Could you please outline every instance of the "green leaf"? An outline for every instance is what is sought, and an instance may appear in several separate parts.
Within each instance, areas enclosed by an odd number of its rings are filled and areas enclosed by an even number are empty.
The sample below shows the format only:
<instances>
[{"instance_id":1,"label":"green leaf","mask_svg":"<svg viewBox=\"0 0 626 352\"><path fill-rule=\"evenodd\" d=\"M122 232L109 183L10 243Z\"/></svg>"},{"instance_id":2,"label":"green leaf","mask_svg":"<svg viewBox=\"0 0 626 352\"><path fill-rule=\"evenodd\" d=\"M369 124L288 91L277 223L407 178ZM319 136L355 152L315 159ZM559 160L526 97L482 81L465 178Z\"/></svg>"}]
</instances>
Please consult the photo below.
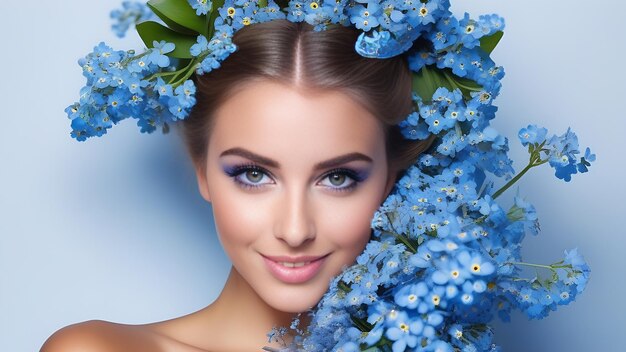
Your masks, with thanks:
<instances>
[{"instance_id":1,"label":"green leaf","mask_svg":"<svg viewBox=\"0 0 626 352\"><path fill-rule=\"evenodd\" d=\"M425 66L418 72L413 74L412 89L421 97L424 102L428 104L432 102L432 96L439 87L444 87L450 91L458 88L466 99L471 99L471 92L481 91L483 87L472 80L467 78L456 76L449 68L441 69L430 66Z\"/></svg>"},{"instance_id":2,"label":"green leaf","mask_svg":"<svg viewBox=\"0 0 626 352\"><path fill-rule=\"evenodd\" d=\"M175 44L175 49L171 52L166 55L168 56L178 58L187 59L192 58L190 51L191 46L197 42L195 37L179 33L154 21L145 21L136 25L137 31L147 47L152 49L153 45L153 41L157 41L164 40Z\"/></svg>"},{"instance_id":3,"label":"green leaf","mask_svg":"<svg viewBox=\"0 0 626 352\"><path fill-rule=\"evenodd\" d=\"M209 27L207 35L208 40L210 41L213 36L215 30L214 25L214 23L216 19L219 15L219 8L221 8L224 4L225 0L213 0L212 3L212 8L210 12L207 14L209 15L208 20L208 27Z\"/></svg>"},{"instance_id":4,"label":"green leaf","mask_svg":"<svg viewBox=\"0 0 626 352\"><path fill-rule=\"evenodd\" d=\"M267 0L258 0L257 4L259 8L262 8L267 6L268 4L267 5Z\"/></svg>"},{"instance_id":5,"label":"green leaf","mask_svg":"<svg viewBox=\"0 0 626 352\"><path fill-rule=\"evenodd\" d=\"M439 87L445 87L449 90L453 90L453 87L440 70L436 68L430 68L429 66L425 66L418 72L413 74L412 88L422 99L426 103L430 103L435 92Z\"/></svg>"},{"instance_id":6,"label":"green leaf","mask_svg":"<svg viewBox=\"0 0 626 352\"><path fill-rule=\"evenodd\" d=\"M153 12L167 24L172 30L187 34L194 34L198 33L203 34L207 33L207 27L205 21L205 16L198 16L195 11L186 0L149 0L147 4ZM191 29L194 33L189 33Z\"/></svg>"},{"instance_id":7,"label":"green leaf","mask_svg":"<svg viewBox=\"0 0 626 352\"><path fill-rule=\"evenodd\" d=\"M503 31L497 31L491 35L483 37L480 40L480 46L482 50L489 54L493 51L503 36Z\"/></svg>"}]
</instances>

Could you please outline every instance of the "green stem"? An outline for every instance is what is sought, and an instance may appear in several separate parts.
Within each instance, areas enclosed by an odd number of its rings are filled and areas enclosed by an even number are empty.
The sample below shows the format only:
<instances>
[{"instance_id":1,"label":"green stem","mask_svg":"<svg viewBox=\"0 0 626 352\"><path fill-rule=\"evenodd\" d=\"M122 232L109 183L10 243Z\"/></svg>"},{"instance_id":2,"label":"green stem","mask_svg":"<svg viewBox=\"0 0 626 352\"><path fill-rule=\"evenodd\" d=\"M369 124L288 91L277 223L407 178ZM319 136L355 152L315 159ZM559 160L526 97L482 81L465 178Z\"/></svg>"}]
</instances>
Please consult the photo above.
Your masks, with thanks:
<instances>
[{"instance_id":1,"label":"green stem","mask_svg":"<svg viewBox=\"0 0 626 352\"><path fill-rule=\"evenodd\" d=\"M158 77L162 77L174 75L178 75L180 73L177 69L177 71L159 72L153 74L146 78L147 81L149 81L153 79Z\"/></svg>"},{"instance_id":2,"label":"green stem","mask_svg":"<svg viewBox=\"0 0 626 352\"><path fill-rule=\"evenodd\" d=\"M510 181L497 191L496 191L492 197L494 200L498 197L515 183L529 170L534 166L532 162L531 162L518 174L513 178Z\"/></svg>"},{"instance_id":3,"label":"green stem","mask_svg":"<svg viewBox=\"0 0 626 352\"><path fill-rule=\"evenodd\" d=\"M442 71L442 72L444 76L448 82L452 87L453 90L460 87L459 86L449 75L448 75L446 71Z\"/></svg>"},{"instance_id":4,"label":"green stem","mask_svg":"<svg viewBox=\"0 0 626 352\"><path fill-rule=\"evenodd\" d=\"M534 267L549 269L550 270L555 271L555 269L551 266L539 264L535 264L522 262L509 262L506 264L518 265L522 265Z\"/></svg>"},{"instance_id":5,"label":"green stem","mask_svg":"<svg viewBox=\"0 0 626 352\"><path fill-rule=\"evenodd\" d=\"M418 251L414 248L413 247L404 236L391 232L387 231L381 231L381 232L386 234L390 234L394 236L398 239L414 254Z\"/></svg>"},{"instance_id":6,"label":"green stem","mask_svg":"<svg viewBox=\"0 0 626 352\"><path fill-rule=\"evenodd\" d=\"M183 83L195 72L195 67L197 63L196 59L194 59L185 67L186 73L184 70L185 74L182 77L177 79L172 83L171 84L173 88L174 88Z\"/></svg>"}]
</instances>

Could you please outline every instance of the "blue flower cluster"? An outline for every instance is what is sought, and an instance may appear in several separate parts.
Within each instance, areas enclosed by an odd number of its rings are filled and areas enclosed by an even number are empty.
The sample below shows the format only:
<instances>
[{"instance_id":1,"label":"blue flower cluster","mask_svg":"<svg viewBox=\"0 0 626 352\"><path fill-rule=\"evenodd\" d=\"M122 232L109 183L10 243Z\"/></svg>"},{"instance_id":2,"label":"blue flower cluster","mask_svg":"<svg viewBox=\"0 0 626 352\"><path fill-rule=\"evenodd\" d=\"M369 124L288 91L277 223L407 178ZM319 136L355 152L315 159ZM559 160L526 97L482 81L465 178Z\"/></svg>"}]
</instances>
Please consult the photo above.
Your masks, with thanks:
<instances>
[{"instance_id":1,"label":"blue flower cluster","mask_svg":"<svg viewBox=\"0 0 626 352\"><path fill-rule=\"evenodd\" d=\"M116 9L110 12L110 16L113 21L112 28L113 32L120 38L123 38L130 27L135 25L135 23L154 19L155 17L154 13L147 8L145 4L134 1L123 1L122 5L122 9Z\"/></svg>"},{"instance_id":2,"label":"blue flower cluster","mask_svg":"<svg viewBox=\"0 0 626 352\"><path fill-rule=\"evenodd\" d=\"M526 313L529 318L542 318L559 305L567 304L583 291L590 274L589 267L576 250L565 252L565 259L548 266L522 262L520 248L526 233L539 234L539 225L535 208L519 196L514 197L514 203L507 211L494 200L501 191L511 186L511 182L495 193L486 176L487 168L481 167L469 153L458 153L449 164L433 166L413 165L398 182L393 192L375 214L371 224L375 234L353 266L347 268L331 282L329 290L311 313L312 319L307 333L301 334L287 350L324 351L359 351L367 348L388 346L393 351L499 351L493 343L493 333L489 325L496 315L508 322L512 308ZM523 278L520 269L525 266L544 269L551 274L545 278ZM562 146L575 137L568 133L550 140L551 144ZM541 131L532 142L547 145ZM519 132L524 137L527 130L544 131L534 125Z\"/></svg>"},{"instance_id":3,"label":"blue flower cluster","mask_svg":"<svg viewBox=\"0 0 626 352\"><path fill-rule=\"evenodd\" d=\"M227 57L237 49L232 40L233 33L250 24L285 18L294 22L305 21L314 26L315 30L324 30L331 25L353 26L363 31L355 44L355 50L363 56L375 58L388 58L412 49L410 63L413 71L418 72L422 67L434 64L440 69L449 69L454 76L473 80L473 84L456 80L463 89L475 89L477 84L482 86L483 91L477 90L478 100L491 99L484 92L489 90L494 97L499 87L499 78L504 74L501 68L495 66L480 46L480 40L502 30L504 24L501 18L494 15L482 16L477 20L470 19L468 14L460 21L451 16L449 0L432 0L416 2L401 0L352 0L314 1L310 0L268 1L229 0L222 1L190 0L184 2L195 15L209 19L208 24L190 24L184 22L184 12L173 8L181 5L178 0L155 1L151 6L160 10L156 14L163 22L152 22L156 15L144 3L125 1L122 9L112 11L111 16L115 21L113 28L117 35L122 37L133 23L160 23L156 26L144 26L147 37L162 35L182 41L175 44L176 48L164 53L159 62L153 62L160 72L151 71L151 67L133 71L135 79L141 80L138 96L149 97L155 85L163 86L163 82L156 82L159 77L174 90L195 73L201 75L218 68ZM141 132L151 132L161 125L166 132L168 121L184 119L191 110L184 104L177 106L165 105L158 99L152 99L150 109L152 114L142 126ZM79 115L69 113L74 129L71 135L82 140L94 136L101 136L109 126L101 126L97 120L103 118L83 110ZM146 64L140 59L145 53L134 57L129 55L126 60ZM197 32L193 46L185 38L191 32ZM99 89L97 93L107 98L113 91ZM417 39L431 43L426 46L418 45L413 48ZM134 116L127 114L123 116L109 116L110 120L118 121L119 117ZM99 71L105 76L109 70L103 65ZM93 89L90 79L83 91ZM166 16L166 10L171 11L172 19ZM74 121L75 116L80 116L83 121ZM176 60L167 61L166 56ZM489 112L485 112L486 118L490 117ZM150 46L152 39L145 43ZM453 142L450 134L448 142ZM124 98L127 94L118 93ZM164 23L172 27L161 26Z\"/></svg>"},{"instance_id":4,"label":"blue flower cluster","mask_svg":"<svg viewBox=\"0 0 626 352\"><path fill-rule=\"evenodd\" d=\"M206 36L200 34L197 38L197 43L192 46L190 50L193 57L198 57L200 62L196 70L196 74L203 74L220 67L220 63L224 61L227 57L237 49L235 44L232 43L232 37L235 31L253 23L257 23L269 21L276 19L284 19L286 16L275 3L272 2L264 7L260 8L256 2L241 0L226 0L223 5L218 11L219 15L214 23L215 33L210 41ZM203 10L207 5L203 5ZM189 0L190 3L195 1Z\"/></svg>"},{"instance_id":5,"label":"blue flower cluster","mask_svg":"<svg viewBox=\"0 0 626 352\"><path fill-rule=\"evenodd\" d=\"M569 129L563 135L559 136L554 135L547 139L547 129L538 127L534 125L530 125L520 130L518 136L524 146L528 146L532 162L537 165L547 162L555 169L555 176L568 182L573 174L587 172L591 162L595 161L595 154L592 154L589 148L586 148L584 155L578 161L576 154L580 154L577 136Z\"/></svg>"},{"instance_id":6,"label":"blue flower cluster","mask_svg":"<svg viewBox=\"0 0 626 352\"><path fill-rule=\"evenodd\" d=\"M162 70L170 65L170 59L166 54L174 49L173 44L163 41L153 43L154 48L136 56L132 51L115 51L102 42L90 53L78 61L87 80L86 86L81 89L79 101L67 107L65 111L71 120L72 137L82 141L91 136L102 136L113 125L128 117L135 118L142 132L153 132L159 124L168 129L168 123L184 118L195 103L195 86L191 80L186 80L175 88L163 81L160 77L169 73Z\"/></svg>"},{"instance_id":7,"label":"blue flower cluster","mask_svg":"<svg viewBox=\"0 0 626 352\"><path fill-rule=\"evenodd\" d=\"M508 140L489 125L497 110L492 101L498 96L504 71L489 58L490 49L479 40L504 28L504 21L496 15L480 16L476 22L467 15L458 21L444 8L432 7L444 15L422 25L421 38L426 40L422 45L408 50L410 68L422 76L421 84L431 84L431 94L425 89L414 92L415 111L399 124L405 138L423 140L432 135L438 136L434 143L396 184L394 191L376 213L372 221L374 236L353 266L347 268L331 282L329 290L311 313L312 320L307 332L297 332L293 344L284 350L332 351L390 350L395 351L498 351L490 325L495 317L508 321L513 308L525 312L529 318L542 318L559 305L569 304L584 288L591 271L576 250L565 253L565 259L550 265L526 263L521 260L520 248L526 233L537 235L540 229L534 206L518 196L514 197L514 203L507 211L495 200L532 168L548 162L555 169L557 177L568 181L573 173L586 171L595 157L588 148L580 159L577 137L570 129L564 135L547 137L547 129L531 125L519 131L519 138L530 154L529 164L516 176L508 155ZM382 31L374 31L364 39L370 42L366 47L380 54L385 42L394 39ZM540 268L549 273L548 278L524 278L522 267ZM493 177L506 179L507 183L498 190L493 189ZM365 6L370 13L378 14L378 9L367 2ZM274 330L271 337L287 332ZM419 4L426 9L430 1Z\"/></svg>"}]
</instances>

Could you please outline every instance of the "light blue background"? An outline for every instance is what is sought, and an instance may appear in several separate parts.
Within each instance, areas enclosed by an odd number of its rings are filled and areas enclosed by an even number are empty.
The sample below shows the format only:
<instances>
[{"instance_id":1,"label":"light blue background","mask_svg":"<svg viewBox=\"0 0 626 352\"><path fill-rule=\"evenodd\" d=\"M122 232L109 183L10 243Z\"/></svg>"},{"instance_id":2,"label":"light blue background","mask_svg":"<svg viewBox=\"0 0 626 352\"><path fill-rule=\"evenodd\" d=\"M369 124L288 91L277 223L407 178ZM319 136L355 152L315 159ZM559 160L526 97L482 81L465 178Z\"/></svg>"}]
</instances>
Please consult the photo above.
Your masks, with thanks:
<instances>
[{"instance_id":1,"label":"light blue background","mask_svg":"<svg viewBox=\"0 0 626 352\"><path fill-rule=\"evenodd\" d=\"M210 208L198 194L192 169L177 135L140 135L133 121L125 121L104 137L79 143L69 137L70 126L63 109L76 100L84 80L76 61L102 39L117 49L142 48L136 36L120 41L111 33L108 12L122 1L67 0L51 2L1 1L0 108L0 352L37 351L47 337L62 326L91 319L137 324L169 319L201 309L218 297L230 265L216 238ZM587 290L576 302L557 311L543 321L530 321L516 313L511 324L496 324L497 342L507 351L620 351L626 323L623 204L624 142L624 57L626 46L623 23L626 6L622 1L553 0L549 1L456 0L453 9L459 14L466 10L474 15L495 12L506 18L507 26L503 40L492 56L506 70L495 127L510 138L516 169L522 169L527 157L515 138L519 128L537 122L560 134L571 125L584 146L590 145L599 157L589 174L575 175L569 185L552 177L550 168L535 170L519 184L521 191L537 208L544 232L525 241L524 257L529 262L548 263L561 259L564 249L579 247L593 271Z\"/></svg>"}]
</instances>

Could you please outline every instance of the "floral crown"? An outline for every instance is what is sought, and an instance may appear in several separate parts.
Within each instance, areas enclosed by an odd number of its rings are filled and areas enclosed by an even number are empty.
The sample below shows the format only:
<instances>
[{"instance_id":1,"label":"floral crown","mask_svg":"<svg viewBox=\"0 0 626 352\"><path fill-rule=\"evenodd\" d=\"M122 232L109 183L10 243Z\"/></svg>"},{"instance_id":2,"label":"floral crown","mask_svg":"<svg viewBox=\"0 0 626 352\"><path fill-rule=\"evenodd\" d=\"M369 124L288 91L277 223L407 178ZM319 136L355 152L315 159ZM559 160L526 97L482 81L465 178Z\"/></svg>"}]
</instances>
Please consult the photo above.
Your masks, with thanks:
<instances>
[{"instance_id":1,"label":"floral crown","mask_svg":"<svg viewBox=\"0 0 626 352\"><path fill-rule=\"evenodd\" d=\"M378 1L371 0L301 1L263 1L149 0L146 5L134 2L124 2L122 10L113 11L111 15L117 22L113 27L119 37L123 37L130 26L136 23L136 30L149 49L139 54L131 51L115 51L103 43L95 47L94 51L78 61L88 82L81 91L80 100L66 109L72 128L71 136L81 141L93 136L101 136L116 123L129 117L135 118L142 132L152 132L160 126L166 133L171 123L186 118L195 103L195 85L190 78L194 73L200 75L218 68L237 48L232 39L234 32L248 25L279 19L310 23L318 32L332 25L353 26L362 31L355 44L355 51L364 57L385 59L409 51L408 61L413 74L413 87L416 103L431 101L436 90L442 86L449 92L454 104L458 104L462 97L474 104L478 102L484 105L497 95L504 72L488 56L502 36L503 20L496 15L482 16L477 20L470 19L468 14L459 22L451 15L449 0L413 1L396 0ZM425 138L429 132L437 133L452 126L455 119L449 118L439 121L426 121L429 125L416 123L416 115L411 115L403 125L405 134L412 138ZM414 49L413 44L419 38L422 44Z\"/></svg>"},{"instance_id":2,"label":"floral crown","mask_svg":"<svg viewBox=\"0 0 626 352\"><path fill-rule=\"evenodd\" d=\"M295 337L285 350L328 351L498 351L490 325L496 315L506 321L515 307L531 318L543 318L560 305L566 305L585 289L591 270L576 249L565 253L564 259L548 265L528 263L521 260L521 243L527 233L538 235L539 225L534 206L517 194L507 211L495 200L531 169L545 163L553 167L557 178L570 181L573 174L586 172L595 158L588 147L581 157L576 135L568 129L563 135L549 135L546 129L533 125L520 129L518 137L529 153L529 163L516 175L508 155L508 140L489 125L497 109L492 102L499 93L504 70L489 58L503 34L504 20L496 15L453 17L448 0L397 0L265 1L151 0L146 4L123 2L123 9L111 12L114 30L121 38L133 24L148 48L143 52L116 51L102 43L79 62L88 83L80 91L80 100L66 108L72 129L71 136L80 141L105 134L111 126L128 117L135 118L142 132L168 131L169 124L186 118L196 101L193 74L201 75L216 69L238 48L232 41L233 33L247 25L278 19L310 23L317 32L334 25L355 26L360 32L354 50L364 57L386 59L406 52L413 79L414 111L399 123L404 138L420 140L436 135L435 143L409 168L372 219L373 235L362 254L330 282L329 289L311 312L311 324L301 331L298 316L291 324ZM546 270L548 276L522 277L522 266ZM269 340L281 341L288 328L282 327L268 333ZM507 181L499 189L493 187L500 177Z\"/></svg>"}]
</instances>

